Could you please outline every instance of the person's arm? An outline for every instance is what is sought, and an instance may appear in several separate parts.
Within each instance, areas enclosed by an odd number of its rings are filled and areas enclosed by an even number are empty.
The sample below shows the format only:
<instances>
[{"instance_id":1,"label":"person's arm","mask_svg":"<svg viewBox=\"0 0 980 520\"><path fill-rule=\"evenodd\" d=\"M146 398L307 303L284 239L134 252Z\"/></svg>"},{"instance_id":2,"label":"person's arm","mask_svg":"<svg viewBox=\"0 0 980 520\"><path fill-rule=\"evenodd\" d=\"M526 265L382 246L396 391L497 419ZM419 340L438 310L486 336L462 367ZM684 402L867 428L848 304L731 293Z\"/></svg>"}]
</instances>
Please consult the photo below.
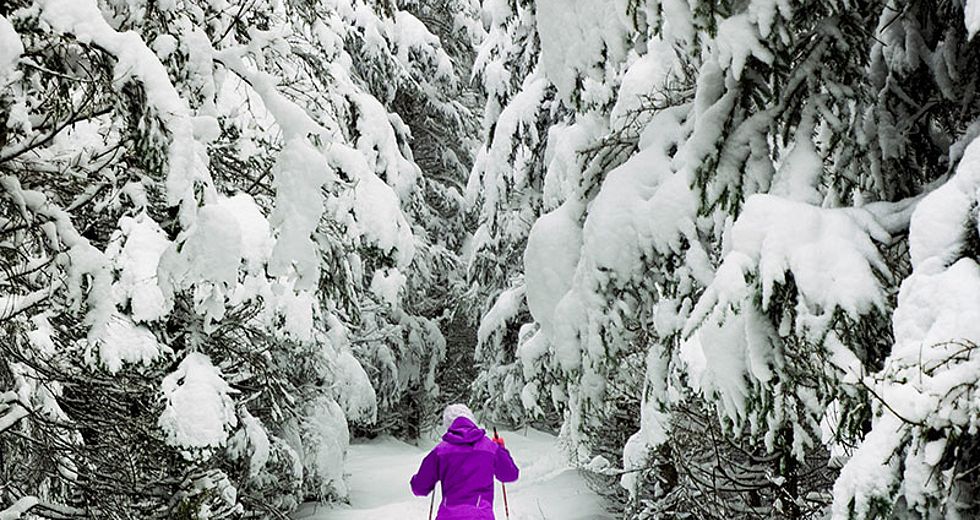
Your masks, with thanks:
<instances>
[{"instance_id":1,"label":"person's arm","mask_svg":"<svg viewBox=\"0 0 980 520\"><path fill-rule=\"evenodd\" d=\"M417 473L411 479L411 487L414 495L419 496L425 496L432 492L438 480L438 456L433 449L423 460Z\"/></svg>"},{"instance_id":2,"label":"person's arm","mask_svg":"<svg viewBox=\"0 0 980 520\"><path fill-rule=\"evenodd\" d=\"M512 482L517 480L519 476L519 470L513 460L509 452L504 445L503 439L498 437L492 440L499 446L495 455L494 468L494 473L496 478L502 482Z\"/></svg>"}]
</instances>

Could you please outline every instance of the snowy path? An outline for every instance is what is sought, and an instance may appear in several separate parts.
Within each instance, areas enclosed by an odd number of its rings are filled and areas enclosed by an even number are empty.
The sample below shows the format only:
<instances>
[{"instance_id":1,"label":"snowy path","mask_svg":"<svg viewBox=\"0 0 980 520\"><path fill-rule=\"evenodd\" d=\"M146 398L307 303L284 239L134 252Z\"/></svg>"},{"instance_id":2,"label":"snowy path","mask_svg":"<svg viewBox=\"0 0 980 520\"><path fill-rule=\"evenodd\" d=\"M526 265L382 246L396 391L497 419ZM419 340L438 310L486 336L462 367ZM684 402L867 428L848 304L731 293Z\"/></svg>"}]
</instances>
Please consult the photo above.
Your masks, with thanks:
<instances>
[{"instance_id":1,"label":"snowy path","mask_svg":"<svg viewBox=\"0 0 980 520\"><path fill-rule=\"evenodd\" d=\"M326 506L307 505L293 517L297 520L377 520L426 519L428 515L429 499L413 497L408 482L427 450L392 439L383 439L350 446L347 470L351 475L350 506L337 506L337 510ZM529 429L526 435L522 432L502 432L521 471L521 479L517 482L509 484L507 490L512 520L610 520L614 517L603 511L600 498L588 489L576 471L564 464L555 447L555 438L548 434ZM498 520L505 518L499 483L496 488L495 509Z\"/></svg>"}]
</instances>

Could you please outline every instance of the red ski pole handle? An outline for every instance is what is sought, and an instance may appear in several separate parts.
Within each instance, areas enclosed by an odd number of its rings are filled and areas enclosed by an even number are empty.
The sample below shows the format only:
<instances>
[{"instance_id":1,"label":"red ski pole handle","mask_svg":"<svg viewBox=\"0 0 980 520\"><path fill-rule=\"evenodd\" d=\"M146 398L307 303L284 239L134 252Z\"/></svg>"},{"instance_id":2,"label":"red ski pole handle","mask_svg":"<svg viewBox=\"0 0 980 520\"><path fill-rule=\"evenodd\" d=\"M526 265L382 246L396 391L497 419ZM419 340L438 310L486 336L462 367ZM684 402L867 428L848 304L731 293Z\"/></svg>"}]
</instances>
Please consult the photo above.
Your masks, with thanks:
<instances>
[{"instance_id":1,"label":"red ski pole handle","mask_svg":"<svg viewBox=\"0 0 980 520\"><path fill-rule=\"evenodd\" d=\"M495 427L494 428L494 435L492 440L496 443L501 446L505 445L503 438L499 436Z\"/></svg>"}]
</instances>

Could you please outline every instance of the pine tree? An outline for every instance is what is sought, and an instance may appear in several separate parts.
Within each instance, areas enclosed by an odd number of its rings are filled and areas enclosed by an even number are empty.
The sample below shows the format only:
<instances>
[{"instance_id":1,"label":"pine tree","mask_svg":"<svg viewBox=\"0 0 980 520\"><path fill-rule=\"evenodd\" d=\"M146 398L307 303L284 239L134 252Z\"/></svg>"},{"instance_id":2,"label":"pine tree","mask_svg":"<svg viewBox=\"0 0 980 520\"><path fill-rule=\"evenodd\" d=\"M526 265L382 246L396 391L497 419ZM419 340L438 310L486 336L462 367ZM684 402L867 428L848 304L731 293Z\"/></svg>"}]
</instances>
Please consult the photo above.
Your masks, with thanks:
<instances>
[{"instance_id":1,"label":"pine tree","mask_svg":"<svg viewBox=\"0 0 980 520\"><path fill-rule=\"evenodd\" d=\"M305 499L342 499L346 493L342 464L351 422L367 426L415 385L434 388L433 373L444 349L433 295L419 296L430 281L459 272L452 208L444 208L446 225L433 237L421 221L451 195L449 188L426 198L439 181L426 178L413 158L411 132L396 112L418 110L452 131L467 128L449 87L463 88L451 59L419 20L387 3L298 1L282 2L111 2L47 0L9 3L0 8L2 144L0 148L0 230L4 237L0 325L13 341L2 343L0 424L5 488L0 502L7 511L150 518L288 514ZM372 74L396 69L405 89L374 91L381 83ZM451 4L453 16L473 18L464 4ZM401 418L391 431L418 420Z\"/></svg>"},{"instance_id":2,"label":"pine tree","mask_svg":"<svg viewBox=\"0 0 980 520\"><path fill-rule=\"evenodd\" d=\"M854 7L832 2L756 2L742 3L631 2L611 14L594 2L536 3L540 53L532 60L555 90L563 120L548 130L548 173L539 189L545 212L529 231L523 263L508 261L522 273L520 291L507 294L483 318L487 331L528 317L515 314L526 298L532 321L504 339L517 348L499 355L487 376L497 383L496 395L520 397L527 416L539 413L543 402L565 412L565 430L581 463L601 474L620 475L631 495L629 513L640 518L688 507L705 494L727 497L699 511L707 518L767 513L796 518L820 516L829 505L830 458L843 459L866 438L869 419L883 415L880 399L863 379L882 367L905 331L892 326L897 286L908 273L908 220L920 198L941 183L973 136L976 105L956 92L970 92L974 77L962 66L975 51L963 26L938 20L963 20L961 7L867 3ZM608 462L622 449L624 469L612 472ZM705 456L699 443L731 446ZM624 428L639 430L628 440L614 434ZM702 422L714 412L721 428ZM508 165L519 169L524 159L516 154ZM705 482L717 467L725 476ZM895 486L882 496L895 500ZM960 215L956 229L971 221Z\"/></svg>"}]
</instances>

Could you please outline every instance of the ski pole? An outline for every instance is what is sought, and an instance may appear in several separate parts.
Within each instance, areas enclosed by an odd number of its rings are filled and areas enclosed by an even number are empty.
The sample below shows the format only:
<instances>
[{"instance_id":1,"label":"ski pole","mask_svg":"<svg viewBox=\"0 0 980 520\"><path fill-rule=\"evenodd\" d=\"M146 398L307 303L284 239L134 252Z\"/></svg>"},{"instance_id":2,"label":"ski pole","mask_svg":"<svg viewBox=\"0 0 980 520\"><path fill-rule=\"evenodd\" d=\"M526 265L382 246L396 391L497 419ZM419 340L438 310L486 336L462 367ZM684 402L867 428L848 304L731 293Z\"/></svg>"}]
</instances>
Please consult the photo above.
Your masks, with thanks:
<instances>
[{"instance_id":1,"label":"ski pole","mask_svg":"<svg viewBox=\"0 0 980 520\"><path fill-rule=\"evenodd\" d=\"M433 519L434 504L435 494L435 489L434 487L430 495L430 505L429 516L429 520Z\"/></svg>"},{"instance_id":2,"label":"ski pole","mask_svg":"<svg viewBox=\"0 0 980 520\"><path fill-rule=\"evenodd\" d=\"M507 496L505 483L501 482L502 491L505 508L505 517L509 520L509 506ZM494 439L500 439L497 430L495 426L493 430L494 432Z\"/></svg>"}]
</instances>

